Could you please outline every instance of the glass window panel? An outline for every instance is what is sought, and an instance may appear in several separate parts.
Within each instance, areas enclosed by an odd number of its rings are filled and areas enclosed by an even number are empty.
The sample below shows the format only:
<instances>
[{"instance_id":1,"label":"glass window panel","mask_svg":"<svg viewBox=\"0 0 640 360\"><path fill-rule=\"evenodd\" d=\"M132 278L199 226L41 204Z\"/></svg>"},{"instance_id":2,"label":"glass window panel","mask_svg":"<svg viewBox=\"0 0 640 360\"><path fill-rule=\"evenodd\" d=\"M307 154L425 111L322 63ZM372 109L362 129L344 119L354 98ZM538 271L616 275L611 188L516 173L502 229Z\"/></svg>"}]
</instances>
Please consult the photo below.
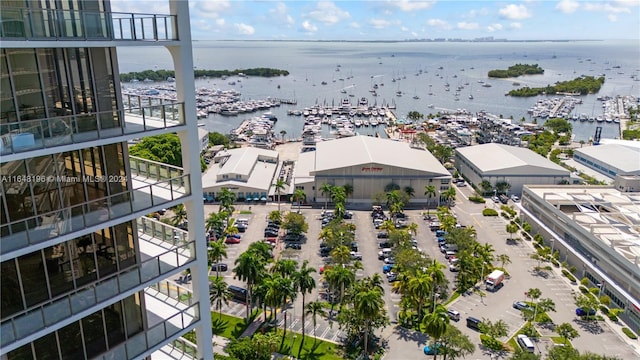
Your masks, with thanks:
<instances>
[{"instance_id":1,"label":"glass window panel","mask_svg":"<svg viewBox=\"0 0 640 360\"><path fill-rule=\"evenodd\" d=\"M95 258L94 254L96 250L90 233L77 239L70 244L74 273L76 280L76 286L80 287L85 284L95 281L97 279Z\"/></svg>"},{"instance_id":2,"label":"glass window panel","mask_svg":"<svg viewBox=\"0 0 640 360\"><path fill-rule=\"evenodd\" d=\"M11 90L11 82L8 69L6 53L4 49L0 53L0 89L2 89L2 93L0 96L0 124L4 124L10 122L17 122L17 115L15 107L13 92ZM6 131L3 127L3 133ZM3 11L3 17L5 14Z\"/></svg>"},{"instance_id":3,"label":"glass window panel","mask_svg":"<svg viewBox=\"0 0 640 360\"><path fill-rule=\"evenodd\" d=\"M119 301L109 306L104 309L104 317L106 329L108 345L110 349L114 347L125 340L125 328L124 324L122 304Z\"/></svg>"},{"instance_id":4,"label":"glass window panel","mask_svg":"<svg viewBox=\"0 0 640 360\"><path fill-rule=\"evenodd\" d=\"M35 49L7 49L8 62L15 90L15 95L20 116L20 120L28 120L46 118L44 106L43 97L36 58ZM35 134L36 129L26 129L25 132L30 130Z\"/></svg>"},{"instance_id":5,"label":"glass window panel","mask_svg":"<svg viewBox=\"0 0 640 360\"><path fill-rule=\"evenodd\" d=\"M27 170L24 161L16 161L7 163L1 165L3 175L8 180L2 182L6 199L10 222L33 216L34 214L33 201L31 188L26 180Z\"/></svg>"},{"instance_id":6,"label":"glass window panel","mask_svg":"<svg viewBox=\"0 0 640 360\"><path fill-rule=\"evenodd\" d=\"M63 359L85 359L81 331L79 322L74 322L64 327L58 331L58 335L59 341L62 346L60 348Z\"/></svg>"},{"instance_id":7,"label":"glass window panel","mask_svg":"<svg viewBox=\"0 0 640 360\"><path fill-rule=\"evenodd\" d=\"M72 49L67 49L67 53L72 84L72 92L75 105L76 113L90 113L95 112L95 102L93 98L93 93L91 83L91 79L87 55L87 49L81 48L74 48ZM91 121L77 124L81 131L95 130L95 121Z\"/></svg>"},{"instance_id":8,"label":"glass window panel","mask_svg":"<svg viewBox=\"0 0 640 360\"><path fill-rule=\"evenodd\" d=\"M42 78L45 100L45 105L48 111L49 117L54 117L70 115L72 112L70 101L70 97L68 92L69 88L66 83L66 70L63 63L58 62L63 58L63 54L56 49L38 49L38 54L41 78Z\"/></svg>"},{"instance_id":9,"label":"glass window panel","mask_svg":"<svg viewBox=\"0 0 640 360\"><path fill-rule=\"evenodd\" d=\"M86 350L88 358L92 358L106 350L106 343L104 326L103 321L102 311L98 311L82 319L82 325Z\"/></svg>"},{"instance_id":10,"label":"glass window panel","mask_svg":"<svg viewBox=\"0 0 640 360\"><path fill-rule=\"evenodd\" d=\"M127 298L122 301L125 315L126 327L127 336L130 337L142 331L143 329L143 316L141 304L140 294L136 292L136 294Z\"/></svg>"},{"instance_id":11,"label":"glass window panel","mask_svg":"<svg viewBox=\"0 0 640 360\"><path fill-rule=\"evenodd\" d=\"M76 179L82 179L82 163L79 151L64 152L60 156L56 156L56 160L60 175L64 177L68 177ZM86 201L85 196L84 187L82 181L74 182L71 181L67 182L62 182L58 184L61 189L61 195L60 195L62 206L66 207L80 204Z\"/></svg>"},{"instance_id":12,"label":"glass window panel","mask_svg":"<svg viewBox=\"0 0 640 360\"><path fill-rule=\"evenodd\" d=\"M73 278L70 265L71 256L70 256L67 243L61 243L43 250L45 257L46 269L49 279L52 297L56 297L58 295L69 291L73 289Z\"/></svg>"},{"instance_id":13,"label":"glass window panel","mask_svg":"<svg viewBox=\"0 0 640 360\"><path fill-rule=\"evenodd\" d=\"M24 296L27 307L37 304L48 299L48 285L46 281L44 270L45 270L41 253L40 251L37 251L18 258L19 269L23 288Z\"/></svg>"},{"instance_id":14,"label":"glass window panel","mask_svg":"<svg viewBox=\"0 0 640 360\"><path fill-rule=\"evenodd\" d=\"M34 347L37 360L52 360L59 359L57 341L56 337L55 332L44 336L34 341Z\"/></svg>"},{"instance_id":15,"label":"glass window panel","mask_svg":"<svg viewBox=\"0 0 640 360\"><path fill-rule=\"evenodd\" d=\"M94 236L96 248L96 256L98 264L99 277L103 278L117 271L117 266L115 242L113 234L114 230L113 228L107 228L94 233Z\"/></svg>"},{"instance_id":16,"label":"glass window panel","mask_svg":"<svg viewBox=\"0 0 640 360\"><path fill-rule=\"evenodd\" d=\"M95 81L97 106L97 110L101 112L119 108L117 105L114 76L113 65L111 61L111 49L107 48L96 48L94 49L90 49L91 59L91 64ZM114 127L113 124L105 123L101 125L104 128L109 128Z\"/></svg>"},{"instance_id":17,"label":"glass window panel","mask_svg":"<svg viewBox=\"0 0 640 360\"><path fill-rule=\"evenodd\" d=\"M0 297L1 303L1 310L3 319L23 309L23 306L20 286L14 259L2 262L0 269L0 276L1 282L0 286L1 292L4 296ZM6 296L6 294L14 294L11 296Z\"/></svg>"},{"instance_id":18,"label":"glass window panel","mask_svg":"<svg viewBox=\"0 0 640 360\"><path fill-rule=\"evenodd\" d=\"M12 351L7 354L7 359L10 360L29 360L34 359L34 358L32 354L31 344L27 344L17 349Z\"/></svg>"},{"instance_id":19,"label":"glass window panel","mask_svg":"<svg viewBox=\"0 0 640 360\"><path fill-rule=\"evenodd\" d=\"M34 205L36 208L36 214L44 214L60 207L52 204L52 200L55 201L58 199L58 191L57 182L49 180L57 174L55 167L56 163L53 159L52 155L48 155L38 157L30 158L25 161L27 167L28 175L37 180L30 182L33 191Z\"/></svg>"}]
</instances>

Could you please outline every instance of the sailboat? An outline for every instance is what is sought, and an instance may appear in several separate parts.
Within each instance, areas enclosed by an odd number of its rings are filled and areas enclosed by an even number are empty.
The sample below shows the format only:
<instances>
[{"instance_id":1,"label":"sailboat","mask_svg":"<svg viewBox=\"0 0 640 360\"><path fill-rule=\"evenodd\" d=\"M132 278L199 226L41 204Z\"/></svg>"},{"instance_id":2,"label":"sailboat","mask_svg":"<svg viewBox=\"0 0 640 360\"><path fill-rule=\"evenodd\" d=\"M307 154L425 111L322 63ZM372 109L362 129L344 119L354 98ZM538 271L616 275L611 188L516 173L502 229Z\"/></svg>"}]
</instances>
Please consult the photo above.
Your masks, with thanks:
<instances>
[{"instance_id":1,"label":"sailboat","mask_svg":"<svg viewBox=\"0 0 640 360\"><path fill-rule=\"evenodd\" d=\"M420 98L417 94L417 90L414 90L414 94L415 93L413 97L413 99L420 99Z\"/></svg>"}]
</instances>

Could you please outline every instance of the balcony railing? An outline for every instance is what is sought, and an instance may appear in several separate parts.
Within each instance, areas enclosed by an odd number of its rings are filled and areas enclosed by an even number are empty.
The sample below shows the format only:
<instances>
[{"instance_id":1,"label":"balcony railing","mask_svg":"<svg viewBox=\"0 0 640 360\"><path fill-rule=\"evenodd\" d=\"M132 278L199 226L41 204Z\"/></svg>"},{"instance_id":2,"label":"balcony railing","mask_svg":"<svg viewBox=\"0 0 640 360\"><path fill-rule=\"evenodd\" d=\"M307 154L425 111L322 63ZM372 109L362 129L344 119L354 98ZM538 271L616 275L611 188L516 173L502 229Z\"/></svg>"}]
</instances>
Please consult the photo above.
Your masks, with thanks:
<instances>
[{"instance_id":1,"label":"balcony railing","mask_svg":"<svg viewBox=\"0 0 640 360\"><path fill-rule=\"evenodd\" d=\"M139 178L151 179L156 181L160 181L178 177L183 175L184 171L182 168L163 163L150 160L133 156L129 156L131 172L132 176L136 176Z\"/></svg>"},{"instance_id":2,"label":"balcony railing","mask_svg":"<svg viewBox=\"0 0 640 360\"><path fill-rule=\"evenodd\" d=\"M153 239L155 239L170 246L176 246L184 244L188 241L188 232L148 217L141 217L136 219L138 232L149 236Z\"/></svg>"},{"instance_id":3,"label":"balcony railing","mask_svg":"<svg viewBox=\"0 0 640 360\"><path fill-rule=\"evenodd\" d=\"M172 249L133 266L118 273L107 277L85 287L51 300L45 303L16 314L10 318L4 320L0 326L0 347L4 347L73 315L95 306L105 303L118 295L162 276L190 262L195 259L195 241L191 241L185 244Z\"/></svg>"},{"instance_id":4,"label":"balcony railing","mask_svg":"<svg viewBox=\"0 0 640 360\"><path fill-rule=\"evenodd\" d=\"M101 360L124 359L138 359L150 349L158 345L165 343L167 339L177 334L200 319L199 308L199 302L177 313L166 320L159 323L140 333L129 339L124 343L109 351L106 355L95 358Z\"/></svg>"},{"instance_id":5,"label":"balcony railing","mask_svg":"<svg viewBox=\"0 0 640 360\"><path fill-rule=\"evenodd\" d=\"M72 115L35 120L30 120L0 124L0 154L4 155L33 150L91 141L160 129L170 128L185 125L184 108L184 103L172 103L132 109L126 113L122 111L112 111Z\"/></svg>"},{"instance_id":6,"label":"balcony railing","mask_svg":"<svg viewBox=\"0 0 640 360\"><path fill-rule=\"evenodd\" d=\"M89 40L126 40L149 41L169 41L178 40L176 15L169 15L87 11L79 10L43 9L34 9L3 7L0 17L0 39L5 40L76 40L80 39Z\"/></svg>"},{"instance_id":7,"label":"balcony railing","mask_svg":"<svg viewBox=\"0 0 640 360\"><path fill-rule=\"evenodd\" d=\"M76 205L5 224L0 227L1 242L0 253L3 254L46 241L62 235L77 231L137 212L147 210L189 195L191 194L189 175L185 174L179 177L157 182L128 191Z\"/></svg>"}]
</instances>

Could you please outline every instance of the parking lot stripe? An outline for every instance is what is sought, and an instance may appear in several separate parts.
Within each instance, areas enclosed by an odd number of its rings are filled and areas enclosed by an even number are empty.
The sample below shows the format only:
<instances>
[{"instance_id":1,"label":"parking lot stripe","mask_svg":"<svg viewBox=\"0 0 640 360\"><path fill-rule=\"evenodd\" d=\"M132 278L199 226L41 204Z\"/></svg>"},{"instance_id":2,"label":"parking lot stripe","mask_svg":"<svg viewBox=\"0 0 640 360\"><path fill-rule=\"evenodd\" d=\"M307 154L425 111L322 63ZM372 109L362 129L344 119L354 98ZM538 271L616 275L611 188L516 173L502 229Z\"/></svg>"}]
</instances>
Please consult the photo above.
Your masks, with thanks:
<instances>
[{"instance_id":1,"label":"parking lot stripe","mask_svg":"<svg viewBox=\"0 0 640 360\"><path fill-rule=\"evenodd\" d=\"M322 333L320 337L323 338L325 338L327 334L331 329L330 327L327 327Z\"/></svg>"}]
</instances>

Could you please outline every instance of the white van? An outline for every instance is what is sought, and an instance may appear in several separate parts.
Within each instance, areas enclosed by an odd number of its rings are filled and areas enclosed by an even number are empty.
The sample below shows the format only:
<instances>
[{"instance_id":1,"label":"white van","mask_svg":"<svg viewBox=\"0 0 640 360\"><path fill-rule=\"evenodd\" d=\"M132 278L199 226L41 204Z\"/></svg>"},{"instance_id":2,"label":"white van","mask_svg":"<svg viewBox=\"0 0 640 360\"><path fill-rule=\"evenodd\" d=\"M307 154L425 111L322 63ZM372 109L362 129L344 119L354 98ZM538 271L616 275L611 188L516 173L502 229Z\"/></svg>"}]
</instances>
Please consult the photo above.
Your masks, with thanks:
<instances>
[{"instance_id":1,"label":"white van","mask_svg":"<svg viewBox=\"0 0 640 360\"><path fill-rule=\"evenodd\" d=\"M519 334L517 337L517 342L521 348L525 351L530 353L534 353L535 349L533 343L527 336L523 334Z\"/></svg>"},{"instance_id":2,"label":"white van","mask_svg":"<svg viewBox=\"0 0 640 360\"><path fill-rule=\"evenodd\" d=\"M383 260L391 256L392 249L390 248L385 248L378 252L378 258L379 260Z\"/></svg>"}]
</instances>

